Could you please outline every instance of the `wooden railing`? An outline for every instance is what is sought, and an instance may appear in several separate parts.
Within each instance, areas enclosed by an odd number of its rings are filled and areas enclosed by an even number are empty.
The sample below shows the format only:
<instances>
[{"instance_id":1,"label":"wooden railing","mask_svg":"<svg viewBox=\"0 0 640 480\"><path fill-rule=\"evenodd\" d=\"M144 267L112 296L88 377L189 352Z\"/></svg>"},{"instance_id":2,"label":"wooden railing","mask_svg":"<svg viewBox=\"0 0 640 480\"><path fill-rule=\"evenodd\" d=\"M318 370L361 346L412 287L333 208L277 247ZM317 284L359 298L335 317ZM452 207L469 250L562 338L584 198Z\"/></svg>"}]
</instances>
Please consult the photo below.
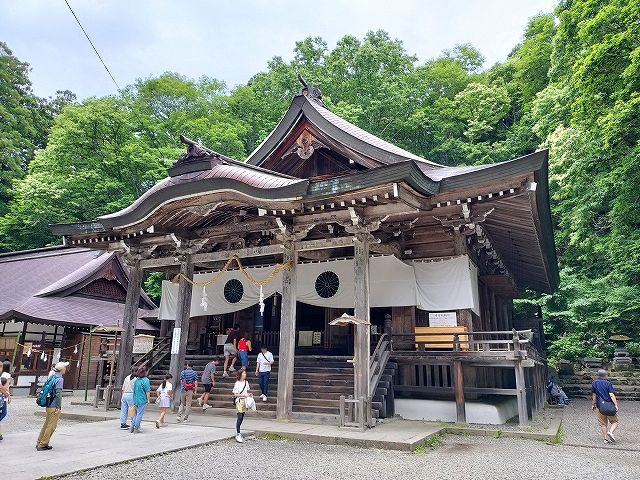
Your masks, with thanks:
<instances>
[{"instance_id":1,"label":"wooden railing","mask_svg":"<svg viewBox=\"0 0 640 480\"><path fill-rule=\"evenodd\" d=\"M139 368L141 367L145 367L150 371L154 370L159 365L163 362L170 353L169 347L171 342L171 337L161 337L151 350L135 361L132 365Z\"/></svg>"},{"instance_id":2,"label":"wooden railing","mask_svg":"<svg viewBox=\"0 0 640 480\"><path fill-rule=\"evenodd\" d=\"M370 396L373 396L376 390L379 381L384 371L391 354L391 338L386 334L380 335L380 337L376 347L370 359Z\"/></svg>"},{"instance_id":3,"label":"wooden railing","mask_svg":"<svg viewBox=\"0 0 640 480\"><path fill-rule=\"evenodd\" d=\"M254 331L254 342L256 349L263 345L267 346L271 351L278 351L279 347L279 341L280 331Z\"/></svg>"},{"instance_id":4,"label":"wooden railing","mask_svg":"<svg viewBox=\"0 0 640 480\"><path fill-rule=\"evenodd\" d=\"M526 357L529 351L535 351L532 342L533 334L531 330L516 331L510 331L469 332L446 334L441 332L433 333L429 332L397 335L392 335L391 339L392 351L397 352L407 351L420 352L432 352L440 354L445 354L449 352L459 352L497 354L511 352L513 357L521 358Z\"/></svg>"}]
</instances>

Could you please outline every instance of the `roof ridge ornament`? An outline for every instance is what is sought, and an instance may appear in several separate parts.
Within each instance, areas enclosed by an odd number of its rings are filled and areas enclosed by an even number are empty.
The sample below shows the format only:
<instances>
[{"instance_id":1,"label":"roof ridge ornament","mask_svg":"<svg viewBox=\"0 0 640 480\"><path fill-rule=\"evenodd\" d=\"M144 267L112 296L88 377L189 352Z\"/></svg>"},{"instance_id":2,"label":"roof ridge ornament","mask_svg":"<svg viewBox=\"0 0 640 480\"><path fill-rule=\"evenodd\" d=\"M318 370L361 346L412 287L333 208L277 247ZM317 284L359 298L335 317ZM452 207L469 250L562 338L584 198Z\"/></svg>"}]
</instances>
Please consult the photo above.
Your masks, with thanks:
<instances>
[{"instance_id":1,"label":"roof ridge ornament","mask_svg":"<svg viewBox=\"0 0 640 480\"><path fill-rule=\"evenodd\" d=\"M180 135L180 140L183 144L187 145L187 152L182 155L179 160L188 160L192 158L200 158L217 154L200 143L192 140L183 135Z\"/></svg>"},{"instance_id":2,"label":"roof ridge ornament","mask_svg":"<svg viewBox=\"0 0 640 480\"><path fill-rule=\"evenodd\" d=\"M222 157L216 152L210 149L198 142L192 140L183 135L180 135L180 141L187 146L187 151L183 154L178 159L168 172L170 177L174 177L182 174L200 172L212 169L212 159L218 163L225 163Z\"/></svg>"},{"instance_id":3,"label":"roof ridge ornament","mask_svg":"<svg viewBox=\"0 0 640 480\"><path fill-rule=\"evenodd\" d=\"M296 74L302 86L298 94L304 96L310 100L314 101L326 108L327 107L322 100L322 94L321 90L317 87L313 85L306 82L300 73Z\"/></svg>"}]
</instances>

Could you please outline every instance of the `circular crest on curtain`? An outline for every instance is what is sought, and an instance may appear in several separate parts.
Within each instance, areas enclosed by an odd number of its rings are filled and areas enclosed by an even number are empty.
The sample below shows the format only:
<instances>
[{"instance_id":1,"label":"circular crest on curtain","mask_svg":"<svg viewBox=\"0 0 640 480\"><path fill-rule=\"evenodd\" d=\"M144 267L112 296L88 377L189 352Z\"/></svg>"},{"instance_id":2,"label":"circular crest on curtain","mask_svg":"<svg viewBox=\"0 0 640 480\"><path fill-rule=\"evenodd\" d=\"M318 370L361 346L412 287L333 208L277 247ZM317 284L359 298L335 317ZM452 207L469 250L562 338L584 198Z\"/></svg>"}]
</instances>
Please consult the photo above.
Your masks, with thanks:
<instances>
[{"instance_id":1,"label":"circular crest on curtain","mask_svg":"<svg viewBox=\"0 0 640 480\"><path fill-rule=\"evenodd\" d=\"M326 271L318 275L315 282L315 288L316 292L320 297L325 298L329 298L335 295L339 289L340 283L339 278L337 274L331 271Z\"/></svg>"},{"instance_id":2,"label":"circular crest on curtain","mask_svg":"<svg viewBox=\"0 0 640 480\"><path fill-rule=\"evenodd\" d=\"M239 280L235 279L231 279L226 282L223 292L225 300L230 303L238 303L242 298L244 293L244 289L243 285Z\"/></svg>"}]
</instances>

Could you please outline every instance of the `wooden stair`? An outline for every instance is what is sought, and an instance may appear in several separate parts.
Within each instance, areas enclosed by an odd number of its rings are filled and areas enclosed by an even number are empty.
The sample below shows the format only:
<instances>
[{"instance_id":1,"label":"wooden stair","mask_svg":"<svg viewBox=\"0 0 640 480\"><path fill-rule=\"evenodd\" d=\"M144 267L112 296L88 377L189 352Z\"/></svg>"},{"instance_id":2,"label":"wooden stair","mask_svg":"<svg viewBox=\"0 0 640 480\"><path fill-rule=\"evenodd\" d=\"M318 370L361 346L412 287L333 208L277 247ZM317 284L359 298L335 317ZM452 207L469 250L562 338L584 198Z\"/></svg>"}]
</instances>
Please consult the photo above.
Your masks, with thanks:
<instances>
[{"instance_id":1,"label":"wooden stair","mask_svg":"<svg viewBox=\"0 0 640 480\"><path fill-rule=\"evenodd\" d=\"M351 357L315 356L297 356L295 361L293 395L293 413L306 414L318 414L334 417L339 415L339 400L341 395L349 396L353 394L353 365L347 362ZM254 376L256 355L251 355L249 359L249 373L248 380L258 405L258 411L261 415L275 417L278 374L278 357L274 357L275 361L270 377L268 401L264 402L258 398L260 394L258 378ZM394 363L389 362L380 381L372 402L374 417L384 417L389 415L389 404L392 405L392 385L396 367ZM231 413L235 410L232 403L231 393L235 380L233 372L227 379L222 377L222 364L219 364L216 376L216 384L209 398L209 405L217 410ZM169 371L170 358L166 358L149 376L152 388L152 398L155 398L155 391ZM211 356L206 355L187 355L187 360L198 374L199 379ZM192 408L200 409L196 400L202 392L200 388L192 403ZM174 386L179 382L174 381Z\"/></svg>"}]
</instances>

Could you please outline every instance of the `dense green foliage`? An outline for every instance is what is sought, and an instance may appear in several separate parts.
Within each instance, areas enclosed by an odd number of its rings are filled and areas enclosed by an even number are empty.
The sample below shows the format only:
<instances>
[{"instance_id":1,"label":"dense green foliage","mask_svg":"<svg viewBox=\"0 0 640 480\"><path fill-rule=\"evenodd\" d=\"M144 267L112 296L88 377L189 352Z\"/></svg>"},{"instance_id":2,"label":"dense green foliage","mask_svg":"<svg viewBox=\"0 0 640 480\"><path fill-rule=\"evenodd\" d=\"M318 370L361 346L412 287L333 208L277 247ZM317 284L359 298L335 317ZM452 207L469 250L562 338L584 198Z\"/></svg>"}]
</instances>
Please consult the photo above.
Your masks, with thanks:
<instances>
[{"instance_id":1,"label":"dense green foliage","mask_svg":"<svg viewBox=\"0 0 640 480\"><path fill-rule=\"evenodd\" d=\"M640 221L638 217L640 180L640 0L566 0L553 13L531 18L521 41L505 61L482 71L485 59L471 44L459 45L424 63L406 52L401 42L380 31L368 33L363 39L345 35L332 50L321 38L308 38L296 43L291 62L276 56L246 84L230 90L217 80L206 78L195 81L170 73L137 82L113 97L93 98L56 109L64 100L43 102L30 94L26 67L0 43L0 117L13 119L0 125L0 205L7 208L0 220L0 249L9 250L42 246L58 240L49 233L48 224L90 219L126 206L161 177L183 149L178 142L179 133L198 140L222 153L242 160L273 128L299 88L297 74L321 88L330 109L366 130L432 160L449 165L474 164L506 160L542 147L550 148L550 184L562 283L555 295L530 297L544 305L553 358L606 354L611 347L606 338L615 332L640 337ZM7 192L7 180L14 178L12 186Z\"/></svg>"}]
</instances>

